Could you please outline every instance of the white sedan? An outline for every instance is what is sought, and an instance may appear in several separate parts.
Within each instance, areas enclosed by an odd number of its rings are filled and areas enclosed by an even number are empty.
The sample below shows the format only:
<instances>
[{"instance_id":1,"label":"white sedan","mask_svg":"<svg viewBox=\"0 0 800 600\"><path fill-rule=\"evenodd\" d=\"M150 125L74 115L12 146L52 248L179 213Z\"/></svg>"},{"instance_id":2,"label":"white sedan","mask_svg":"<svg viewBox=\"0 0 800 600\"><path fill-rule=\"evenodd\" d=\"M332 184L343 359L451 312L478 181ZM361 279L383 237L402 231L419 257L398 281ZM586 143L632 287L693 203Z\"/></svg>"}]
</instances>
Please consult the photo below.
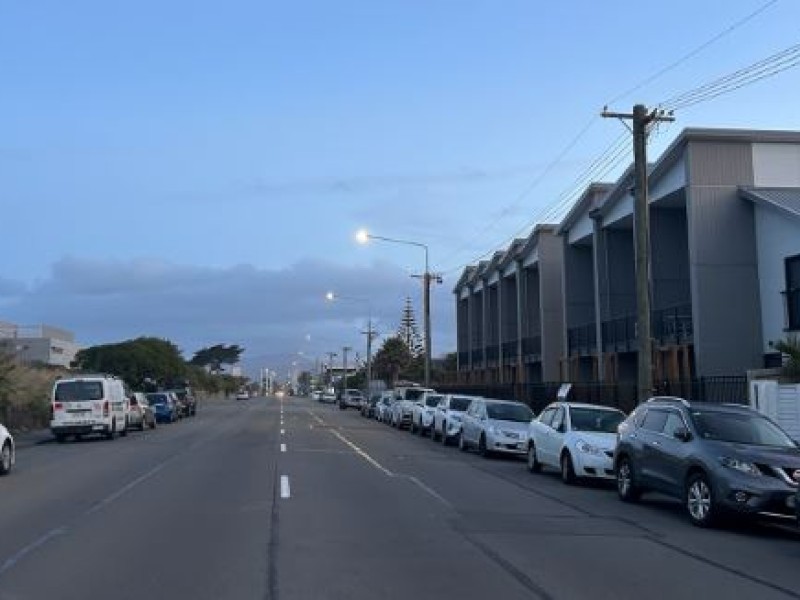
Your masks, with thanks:
<instances>
[{"instance_id":1,"label":"white sedan","mask_svg":"<svg viewBox=\"0 0 800 600\"><path fill-rule=\"evenodd\" d=\"M432 429L434 418L436 408L444 398L444 395L434 392L427 391L415 404L412 409L412 413L411 432L424 436Z\"/></svg>"},{"instance_id":2,"label":"white sedan","mask_svg":"<svg viewBox=\"0 0 800 600\"><path fill-rule=\"evenodd\" d=\"M5 475L10 472L15 463L15 446L13 438L8 430L2 425L0 425L0 475Z\"/></svg>"},{"instance_id":3,"label":"white sedan","mask_svg":"<svg viewBox=\"0 0 800 600\"><path fill-rule=\"evenodd\" d=\"M439 438L445 446L453 439L457 439L461 429L463 418L470 404L477 397L471 396L448 394L436 408L434 416L434 423L432 433L432 438L435 442Z\"/></svg>"},{"instance_id":4,"label":"white sedan","mask_svg":"<svg viewBox=\"0 0 800 600\"><path fill-rule=\"evenodd\" d=\"M525 455L527 445L525 439L526 433L533 414L528 406L520 402L480 398L476 398L471 403L464 416L459 437L459 448L464 451L474 447L486 458L495 453Z\"/></svg>"},{"instance_id":5,"label":"white sedan","mask_svg":"<svg viewBox=\"0 0 800 600\"><path fill-rule=\"evenodd\" d=\"M559 469L564 483L572 483L578 478L614 479L613 459L617 436L617 427L627 416L621 411L613 408L586 404L556 402L545 408L536 420L531 422L528 431L528 467L531 472L538 472L545 466Z\"/></svg>"}]
</instances>

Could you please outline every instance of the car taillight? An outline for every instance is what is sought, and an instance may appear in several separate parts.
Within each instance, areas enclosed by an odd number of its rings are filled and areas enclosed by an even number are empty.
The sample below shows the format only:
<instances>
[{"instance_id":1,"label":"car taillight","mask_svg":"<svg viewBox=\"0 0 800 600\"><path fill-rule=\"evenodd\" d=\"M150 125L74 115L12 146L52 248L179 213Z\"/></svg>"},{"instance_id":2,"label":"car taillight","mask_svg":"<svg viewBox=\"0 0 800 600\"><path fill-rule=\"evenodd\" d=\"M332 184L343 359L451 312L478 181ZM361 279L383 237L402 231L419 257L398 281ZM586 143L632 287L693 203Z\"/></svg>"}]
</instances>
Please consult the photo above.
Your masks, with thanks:
<instances>
[{"instance_id":1,"label":"car taillight","mask_svg":"<svg viewBox=\"0 0 800 600\"><path fill-rule=\"evenodd\" d=\"M103 416L108 416L110 407L108 401L105 401L103 404Z\"/></svg>"},{"instance_id":2,"label":"car taillight","mask_svg":"<svg viewBox=\"0 0 800 600\"><path fill-rule=\"evenodd\" d=\"M55 402L53 405L53 410L55 411L64 409L63 408L63 404L60 402Z\"/></svg>"}]
</instances>

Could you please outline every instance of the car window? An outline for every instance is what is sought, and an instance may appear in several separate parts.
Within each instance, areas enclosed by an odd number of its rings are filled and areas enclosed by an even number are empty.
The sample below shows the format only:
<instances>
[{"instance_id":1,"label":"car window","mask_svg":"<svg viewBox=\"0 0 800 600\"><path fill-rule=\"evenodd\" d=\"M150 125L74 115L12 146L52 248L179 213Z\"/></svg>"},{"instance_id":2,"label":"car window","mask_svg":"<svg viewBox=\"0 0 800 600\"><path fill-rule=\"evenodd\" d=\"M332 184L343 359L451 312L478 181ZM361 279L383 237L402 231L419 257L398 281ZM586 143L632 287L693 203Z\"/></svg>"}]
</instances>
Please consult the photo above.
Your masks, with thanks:
<instances>
[{"instance_id":1,"label":"car window","mask_svg":"<svg viewBox=\"0 0 800 600\"><path fill-rule=\"evenodd\" d=\"M661 433L664 429L667 419L668 414L667 411L658 409L649 409L646 414L642 423L641 428L652 432Z\"/></svg>"},{"instance_id":2,"label":"car window","mask_svg":"<svg viewBox=\"0 0 800 600\"><path fill-rule=\"evenodd\" d=\"M715 411L705 411L699 410L692 412L691 417L702 438L742 444L768 446L786 448L795 448L796 444L783 430L769 420L759 414L737 413L726 413Z\"/></svg>"},{"instance_id":3,"label":"car window","mask_svg":"<svg viewBox=\"0 0 800 600\"><path fill-rule=\"evenodd\" d=\"M564 419L564 411L563 407L559 407L556 411L553 418L551 426L554 429L559 429L563 423Z\"/></svg>"},{"instance_id":4,"label":"car window","mask_svg":"<svg viewBox=\"0 0 800 600\"><path fill-rule=\"evenodd\" d=\"M539 417L539 421L543 424L549 426L551 425L553 417L555 413L556 409L551 407L544 410Z\"/></svg>"},{"instance_id":5,"label":"car window","mask_svg":"<svg viewBox=\"0 0 800 600\"><path fill-rule=\"evenodd\" d=\"M671 437L673 438L676 430L685 428L684 422L679 413L669 410L663 430L664 435Z\"/></svg>"},{"instance_id":6,"label":"car window","mask_svg":"<svg viewBox=\"0 0 800 600\"><path fill-rule=\"evenodd\" d=\"M573 407L569 408L571 430L576 431L596 432L615 433L619 425L625 418L625 414L619 411L599 408Z\"/></svg>"},{"instance_id":7,"label":"car window","mask_svg":"<svg viewBox=\"0 0 800 600\"><path fill-rule=\"evenodd\" d=\"M449 409L456 411L466 411L472 401L472 398L462 397L452 397L449 402Z\"/></svg>"},{"instance_id":8,"label":"car window","mask_svg":"<svg viewBox=\"0 0 800 600\"><path fill-rule=\"evenodd\" d=\"M494 403L487 406L487 411L489 418L515 422L530 422L533 417L533 413L528 406L520 403Z\"/></svg>"}]
</instances>

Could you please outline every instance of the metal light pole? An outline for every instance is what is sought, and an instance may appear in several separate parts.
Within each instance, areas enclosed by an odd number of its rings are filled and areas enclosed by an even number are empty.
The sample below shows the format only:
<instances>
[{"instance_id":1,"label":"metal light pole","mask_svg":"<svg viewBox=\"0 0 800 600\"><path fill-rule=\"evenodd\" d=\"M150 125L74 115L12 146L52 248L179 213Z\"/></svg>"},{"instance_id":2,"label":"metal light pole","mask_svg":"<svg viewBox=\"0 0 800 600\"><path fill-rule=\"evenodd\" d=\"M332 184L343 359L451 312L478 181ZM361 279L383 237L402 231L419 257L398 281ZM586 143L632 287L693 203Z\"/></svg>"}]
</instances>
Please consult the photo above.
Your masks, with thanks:
<instances>
[{"instance_id":1,"label":"metal light pole","mask_svg":"<svg viewBox=\"0 0 800 600\"><path fill-rule=\"evenodd\" d=\"M430 286L432 281L441 282L441 276L432 274L429 267L429 250L427 245L419 242L407 240L392 238L371 234L362 229L356 233L356 239L359 243L364 244L371 240L376 240L418 247L424 249L425 259L425 270L421 277L423 280L423 304L425 359L424 362L424 382L426 387L430 387L431 347L431 328L430 305Z\"/></svg>"},{"instance_id":2,"label":"metal light pole","mask_svg":"<svg viewBox=\"0 0 800 600\"><path fill-rule=\"evenodd\" d=\"M369 386L372 379L372 363L371 358L372 340L376 333L373 329L372 324L372 307L370 301L366 299L340 295L330 291L325 296L327 301L336 301L341 300L353 302L358 302L366 304L368 312L368 323L367 332L361 332L367 336L366 376L367 383L366 388L367 395L369 392Z\"/></svg>"}]
</instances>

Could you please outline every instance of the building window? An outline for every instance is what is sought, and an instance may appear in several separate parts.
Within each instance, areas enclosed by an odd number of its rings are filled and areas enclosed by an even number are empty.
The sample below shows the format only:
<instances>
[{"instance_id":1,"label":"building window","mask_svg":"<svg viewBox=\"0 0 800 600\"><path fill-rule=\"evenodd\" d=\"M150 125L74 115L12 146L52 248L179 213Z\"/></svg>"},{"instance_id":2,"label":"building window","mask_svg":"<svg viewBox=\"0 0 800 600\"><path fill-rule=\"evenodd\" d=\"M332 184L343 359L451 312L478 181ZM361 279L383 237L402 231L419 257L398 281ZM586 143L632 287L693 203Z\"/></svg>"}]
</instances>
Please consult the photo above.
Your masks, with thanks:
<instances>
[{"instance_id":1,"label":"building window","mask_svg":"<svg viewBox=\"0 0 800 600\"><path fill-rule=\"evenodd\" d=\"M800 330L800 255L785 258L786 289L784 292L786 315L786 329L789 331L795 331Z\"/></svg>"}]
</instances>

